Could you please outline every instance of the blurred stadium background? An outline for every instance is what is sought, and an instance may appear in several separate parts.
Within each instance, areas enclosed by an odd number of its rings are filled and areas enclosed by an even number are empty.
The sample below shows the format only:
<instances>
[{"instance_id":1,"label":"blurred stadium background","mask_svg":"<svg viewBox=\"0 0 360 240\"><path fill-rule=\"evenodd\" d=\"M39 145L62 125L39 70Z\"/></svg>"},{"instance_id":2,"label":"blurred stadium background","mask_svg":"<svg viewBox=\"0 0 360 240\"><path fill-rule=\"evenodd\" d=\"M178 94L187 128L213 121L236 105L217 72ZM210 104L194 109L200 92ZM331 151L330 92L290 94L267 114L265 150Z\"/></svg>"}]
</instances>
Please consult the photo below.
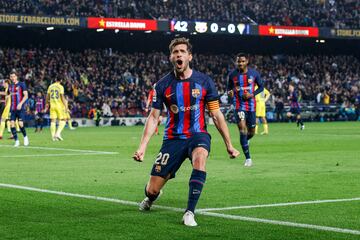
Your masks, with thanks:
<instances>
[{"instance_id":1,"label":"blurred stadium background","mask_svg":"<svg viewBox=\"0 0 360 240\"><path fill-rule=\"evenodd\" d=\"M65 95L69 97L69 107L74 121L80 126L94 126L98 118L100 126L119 126L123 122L130 126L145 121L146 115L145 109L147 94L151 87L162 75L171 70L171 65L168 59L168 43L175 37L184 36L190 39L194 47L194 60L191 67L208 74L215 80L221 96L222 109L231 124L232 118L226 93L227 74L234 68L234 56L239 52L250 53L250 65L259 71L272 95L267 104L267 120L275 123L270 126L270 137L272 133L279 139L288 139L280 134L282 128L292 131L288 124L274 122L287 122L286 113L289 109L287 88L290 82L296 82L305 121L313 123L313 135L308 140L328 137L333 141L346 142L346 137L352 135L347 151L351 152L348 157L353 167L349 176L359 179L359 158L355 143L359 144L360 97L360 2L356 0L256 0L230 1L200 0L196 1L158 0L129 1L121 0L72 1L64 0L18 0L6 1L0 0L0 79L6 79L12 69L18 69L21 80L25 81L29 89L30 98L27 102L26 125L31 128L34 124L35 98L37 92L45 92L50 83L59 75L64 76ZM107 138L95 136L90 129L89 133L95 140L88 146L84 143L77 145L87 135L86 130L78 129L80 133L67 133L70 143L59 143L62 147L118 152L129 157L137 145L137 138L124 149L116 149L127 136L123 129L115 128L118 134L108 146L96 145L96 138L103 142ZM305 234L306 230L271 229L262 227L261 232L252 235L250 228L244 232L248 235L241 235L242 239L260 239L268 234L269 239L328 239L332 235ZM71 188L71 183L66 187L54 180L56 184L41 182L9 177L14 174L5 171L1 178L1 182L96 195L109 192L93 191L89 188ZM229 226L223 235L217 235L209 229L191 233L191 238L221 238L238 239ZM335 235L337 239L348 239L359 236L360 227L358 223L360 208L354 203L350 211L358 212L352 219L352 223L343 227L354 229L355 235ZM13 239L82 239L73 235L64 237L58 232L52 232L47 235L18 235ZM33 145L55 147L49 143L50 136L30 136ZM349 197L360 197L359 181L348 187L355 195L345 195ZM12 239L12 232L4 229L11 226L1 223L0 229L4 230L4 239ZM9 165L4 156L0 161L0 166L17 169L17 165ZM177 240L186 231L172 225ZM142 186L136 184L138 195L130 193L133 201L141 196ZM341 125L329 124L327 128L320 122L347 121ZM0 155L7 156L14 153L3 146ZM93 235L94 239L118 238L108 235ZM153 218L146 214L146 221L153 221L164 216L160 214ZM336 136L338 125L348 135ZM233 141L237 143L237 133L233 127ZM331 141L319 147L325 152ZM38 154L22 150L18 155ZM136 215L132 223L143 220L140 215ZM130 238L131 234L123 228L125 239ZM231 222L232 227L241 233L241 228ZM224 223L211 220L214 227ZM21 224L23 216L19 215L16 224ZM134 127L137 135L141 134L140 128ZM10 215L2 214L5 220L11 219ZM9 205L13 198L3 199ZM1 145L12 143L2 139ZM0 189L4 194L12 196L9 192ZM147 174L147 170L141 170L142 176ZM325 194L317 196L322 199L327 198ZM24 174L31 179L37 176ZM260 183L256 190L262 192ZM344 155L338 148L340 158ZM316 128L325 130L316 133ZM152 155L148 154L149 165ZM278 202L286 200L273 198ZM312 199L307 196L300 200ZM133 211L129 206L125 211ZM134 235L137 240L142 235ZM164 206L172 204L165 201ZM120 186L125 192L126 186ZM82 231L88 231L83 225ZM92 239L91 235L83 238Z\"/></svg>"}]
</instances>

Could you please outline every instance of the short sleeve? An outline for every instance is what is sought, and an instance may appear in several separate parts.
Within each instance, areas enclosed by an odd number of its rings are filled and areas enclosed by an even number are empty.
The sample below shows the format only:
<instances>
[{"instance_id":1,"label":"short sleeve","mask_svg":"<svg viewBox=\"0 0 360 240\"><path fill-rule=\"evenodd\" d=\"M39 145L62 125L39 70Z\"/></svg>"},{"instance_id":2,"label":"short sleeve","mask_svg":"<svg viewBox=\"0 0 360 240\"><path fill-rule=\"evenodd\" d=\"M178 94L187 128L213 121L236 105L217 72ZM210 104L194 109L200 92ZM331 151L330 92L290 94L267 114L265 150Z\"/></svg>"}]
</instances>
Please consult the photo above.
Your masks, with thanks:
<instances>
[{"instance_id":1,"label":"short sleeve","mask_svg":"<svg viewBox=\"0 0 360 240\"><path fill-rule=\"evenodd\" d=\"M60 94L63 94L64 96L64 87L62 85L60 88Z\"/></svg>"},{"instance_id":2,"label":"short sleeve","mask_svg":"<svg viewBox=\"0 0 360 240\"><path fill-rule=\"evenodd\" d=\"M28 91L26 84L23 82L22 81L21 86L23 93L24 91Z\"/></svg>"},{"instance_id":3,"label":"short sleeve","mask_svg":"<svg viewBox=\"0 0 360 240\"><path fill-rule=\"evenodd\" d=\"M229 91L233 90L234 86L234 83L232 78L233 74L232 73L228 75L227 86L227 91Z\"/></svg>"},{"instance_id":4,"label":"short sleeve","mask_svg":"<svg viewBox=\"0 0 360 240\"><path fill-rule=\"evenodd\" d=\"M159 109L157 110L162 110L163 106L163 91L160 85L158 84L154 84L153 88L154 90L152 100L152 108Z\"/></svg>"},{"instance_id":5,"label":"short sleeve","mask_svg":"<svg viewBox=\"0 0 360 240\"><path fill-rule=\"evenodd\" d=\"M208 102L219 100L219 97L217 89L216 89L214 81L209 77L207 79L207 93L205 97L205 101Z\"/></svg>"},{"instance_id":6,"label":"short sleeve","mask_svg":"<svg viewBox=\"0 0 360 240\"><path fill-rule=\"evenodd\" d=\"M256 72L256 75L255 80L257 84L259 87L263 86L263 80L262 80L260 75L259 72Z\"/></svg>"}]
</instances>

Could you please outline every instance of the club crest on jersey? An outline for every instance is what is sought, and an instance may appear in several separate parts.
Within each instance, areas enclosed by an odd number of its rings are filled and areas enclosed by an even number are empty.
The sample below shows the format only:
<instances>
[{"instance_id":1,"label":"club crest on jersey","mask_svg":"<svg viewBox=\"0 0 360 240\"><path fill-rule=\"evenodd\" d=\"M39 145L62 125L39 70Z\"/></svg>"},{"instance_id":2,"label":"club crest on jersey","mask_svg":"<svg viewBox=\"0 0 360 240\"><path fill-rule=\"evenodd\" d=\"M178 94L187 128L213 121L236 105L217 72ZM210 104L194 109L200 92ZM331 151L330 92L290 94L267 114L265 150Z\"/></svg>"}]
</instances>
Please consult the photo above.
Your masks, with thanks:
<instances>
[{"instance_id":1,"label":"club crest on jersey","mask_svg":"<svg viewBox=\"0 0 360 240\"><path fill-rule=\"evenodd\" d=\"M175 114L177 114L179 111L178 107L174 104L170 106L170 110Z\"/></svg>"},{"instance_id":2,"label":"club crest on jersey","mask_svg":"<svg viewBox=\"0 0 360 240\"><path fill-rule=\"evenodd\" d=\"M192 95L195 99L196 98L200 95L200 89L194 88L196 89L192 89Z\"/></svg>"},{"instance_id":3,"label":"club crest on jersey","mask_svg":"<svg viewBox=\"0 0 360 240\"><path fill-rule=\"evenodd\" d=\"M249 84L251 84L254 80L253 76L249 76L248 81Z\"/></svg>"},{"instance_id":4,"label":"club crest on jersey","mask_svg":"<svg viewBox=\"0 0 360 240\"><path fill-rule=\"evenodd\" d=\"M159 173L160 171L161 173L161 165L156 165L155 168L155 172Z\"/></svg>"}]
</instances>

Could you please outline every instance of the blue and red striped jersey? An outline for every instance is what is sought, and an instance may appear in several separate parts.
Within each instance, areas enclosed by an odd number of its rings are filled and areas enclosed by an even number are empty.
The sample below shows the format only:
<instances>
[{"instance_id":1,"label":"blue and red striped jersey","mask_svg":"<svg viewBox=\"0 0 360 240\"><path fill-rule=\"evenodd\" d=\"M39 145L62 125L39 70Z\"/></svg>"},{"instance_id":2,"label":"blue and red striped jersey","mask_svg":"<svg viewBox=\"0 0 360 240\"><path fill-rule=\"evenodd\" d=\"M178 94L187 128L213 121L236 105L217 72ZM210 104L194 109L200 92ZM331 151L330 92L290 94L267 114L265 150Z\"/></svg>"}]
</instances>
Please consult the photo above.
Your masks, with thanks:
<instances>
[{"instance_id":1,"label":"blue and red striped jersey","mask_svg":"<svg viewBox=\"0 0 360 240\"><path fill-rule=\"evenodd\" d=\"M255 86L258 85L258 89L263 88L263 82L261 78L259 73L254 69L248 68L248 71L246 73L242 73L237 69L233 70L229 75L228 83L227 88L228 91L232 90L234 94L233 103L237 111L249 111L253 112L256 111ZM247 100L243 100L243 95L247 92L254 95L253 97Z\"/></svg>"},{"instance_id":2,"label":"blue and red striped jersey","mask_svg":"<svg viewBox=\"0 0 360 240\"><path fill-rule=\"evenodd\" d=\"M40 113L45 109L45 101L44 97L36 97L35 103L36 109L37 112Z\"/></svg>"},{"instance_id":3,"label":"blue and red striped jersey","mask_svg":"<svg viewBox=\"0 0 360 240\"><path fill-rule=\"evenodd\" d=\"M12 84L9 86L9 90L8 90L11 96L11 106L10 110L13 111L14 111L17 109L17 105L23 100L24 95L24 91L27 91L27 88L24 82L19 82L16 84ZM22 109L24 109L24 105L23 104Z\"/></svg>"},{"instance_id":4,"label":"blue and red striped jersey","mask_svg":"<svg viewBox=\"0 0 360 240\"><path fill-rule=\"evenodd\" d=\"M300 110L300 105L298 101L298 96L296 92L296 90L295 90L292 93L291 92L289 97L290 101L290 107L293 108L299 108Z\"/></svg>"},{"instance_id":5,"label":"blue and red striped jersey","mask_svg":"<svg viewBox=\"0 0 360 240\"><path fill-rule=\"evenodd\" d=\"M177 79L172 71L154 85L155 90L152 103L153 108L161 110L164 103L168 111L167 112L167 120L164 135L164 140L171 139L187 139L196 133L207 133L207 130L205 120L205 107L208 102L217 101L219 98L218 93L213 80L208 76L197 71L193 70L191 77L184 80Z\"/></svg>"}]
</instances>

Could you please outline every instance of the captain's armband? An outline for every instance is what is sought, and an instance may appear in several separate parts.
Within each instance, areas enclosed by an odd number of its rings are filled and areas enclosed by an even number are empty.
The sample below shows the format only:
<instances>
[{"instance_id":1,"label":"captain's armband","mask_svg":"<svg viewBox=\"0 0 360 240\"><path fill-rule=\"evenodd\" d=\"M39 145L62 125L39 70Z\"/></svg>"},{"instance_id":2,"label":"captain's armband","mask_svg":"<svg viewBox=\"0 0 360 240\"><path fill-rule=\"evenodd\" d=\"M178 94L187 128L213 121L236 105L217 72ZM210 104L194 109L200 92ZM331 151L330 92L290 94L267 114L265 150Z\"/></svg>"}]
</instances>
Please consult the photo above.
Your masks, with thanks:
<instances>
[{"instance_id":1,"label":"captain's armband","mask_svg":"<svg viewBox=\"0 0 360 240\"><path fill-rule=\"evenodd\" d=\"M219 100L214 100L209 102L208 101L207 106L209 111L214 111L220 109Z\"/></svg>"}]
</instances>

